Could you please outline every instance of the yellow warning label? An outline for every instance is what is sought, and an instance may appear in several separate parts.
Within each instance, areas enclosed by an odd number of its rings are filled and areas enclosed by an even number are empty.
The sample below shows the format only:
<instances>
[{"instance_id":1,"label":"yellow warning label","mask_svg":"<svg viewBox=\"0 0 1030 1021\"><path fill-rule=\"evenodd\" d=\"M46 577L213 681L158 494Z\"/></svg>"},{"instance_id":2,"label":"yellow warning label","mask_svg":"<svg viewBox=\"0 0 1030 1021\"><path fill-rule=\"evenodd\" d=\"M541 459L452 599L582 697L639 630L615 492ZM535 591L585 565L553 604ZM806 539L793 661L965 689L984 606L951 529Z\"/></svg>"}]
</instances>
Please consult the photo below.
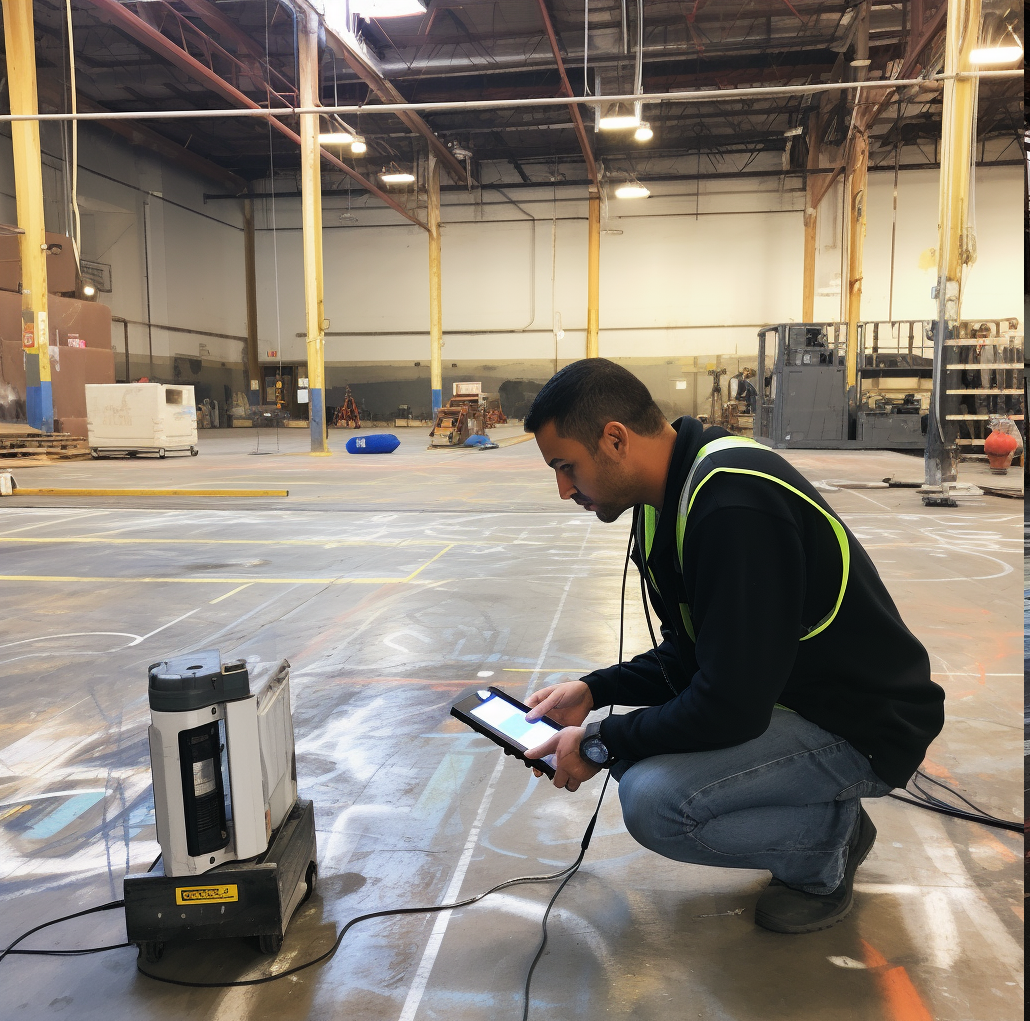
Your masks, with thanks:
<instances>
[{"instance_id":1,"label":"yellow warning label","mask_svg":"<svg viewBox=\"0 0 1030 1021\"><path fill-rule=\"evenodd\" d=\"M177 905L236 902L238 901L238 885L225 885L188 887L176 888L176 901Z\"/></svg>"}]
</instances>

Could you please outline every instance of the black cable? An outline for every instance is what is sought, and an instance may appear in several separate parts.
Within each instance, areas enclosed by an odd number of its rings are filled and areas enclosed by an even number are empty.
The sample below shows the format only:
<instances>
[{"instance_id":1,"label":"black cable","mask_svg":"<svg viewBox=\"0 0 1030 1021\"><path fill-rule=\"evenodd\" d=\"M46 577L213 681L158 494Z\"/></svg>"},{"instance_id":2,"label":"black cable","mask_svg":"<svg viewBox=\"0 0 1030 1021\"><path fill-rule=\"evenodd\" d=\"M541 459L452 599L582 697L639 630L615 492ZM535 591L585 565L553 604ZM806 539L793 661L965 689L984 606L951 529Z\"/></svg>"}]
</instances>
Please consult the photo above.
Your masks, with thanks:
<instances>
[{"instance_id":1,"label":"black cable","mask_svg":"<svg viewBox=\"0 0 1030 1021\"><path fill-rule=\"evenodd\" d=\"M81 910L40 924L20 935L0 953L0 962L9 955L22 954L33 954L62 956L72 954L81 954L105 951L109 949L114 949L130 944L121 944L116 947L90 948L76 951L19 951L14 948L25 939L36 932L53 925L89 914L113 909L124 906L124 900L120 899L101 905Z\"/></svg>"},{"instance_id":2,"label":"black cable","mask_svg":"<svg viewBox=\"0 0 1030 1021\"><path fill-rule=\"evenodd\" d=\"M906 790L910 797L904 797L891 791L887 796L911 806L995 828L999 828L1017 832L1024 832L1025 828L1023 823L1000 819L992 816L980 815L944 805L943 803L937 804L914 797Z\"/></svg>"}]
</instances>

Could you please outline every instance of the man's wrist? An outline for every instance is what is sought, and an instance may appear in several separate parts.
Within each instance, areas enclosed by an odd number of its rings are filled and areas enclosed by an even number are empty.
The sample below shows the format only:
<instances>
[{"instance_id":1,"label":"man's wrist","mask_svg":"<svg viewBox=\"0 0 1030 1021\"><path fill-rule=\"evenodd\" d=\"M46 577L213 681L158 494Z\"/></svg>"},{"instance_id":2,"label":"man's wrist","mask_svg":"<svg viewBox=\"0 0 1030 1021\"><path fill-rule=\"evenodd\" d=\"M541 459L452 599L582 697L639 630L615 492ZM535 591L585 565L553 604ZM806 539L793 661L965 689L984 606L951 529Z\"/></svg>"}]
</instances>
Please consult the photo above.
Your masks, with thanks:
<instances>
[{"instance_id":1,"label":"man's wrist","mask_svg":"<svg viewBox=\"0 0 1030 1021\"><path fill-rule=\"evenodd\" d=\"M580 756L586 762L597 767L608 768L615 760L607 746L600 737L600 722L594 722L584 725L583 730L583 736L580 742L579 749Z\"/></svg>"}]
</instances>

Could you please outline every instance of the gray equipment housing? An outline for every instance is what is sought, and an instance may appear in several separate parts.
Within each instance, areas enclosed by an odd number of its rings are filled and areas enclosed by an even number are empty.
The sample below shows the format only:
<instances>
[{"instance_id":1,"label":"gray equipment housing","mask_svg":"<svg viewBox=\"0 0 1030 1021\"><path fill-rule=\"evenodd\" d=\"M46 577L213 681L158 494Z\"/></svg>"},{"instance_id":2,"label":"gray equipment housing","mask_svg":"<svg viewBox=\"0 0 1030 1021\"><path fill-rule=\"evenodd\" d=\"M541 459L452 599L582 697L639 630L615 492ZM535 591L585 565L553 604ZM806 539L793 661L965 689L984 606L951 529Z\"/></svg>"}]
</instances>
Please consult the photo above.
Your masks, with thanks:
<instances>
[{"instance_id":1,"label":"gray equipment housing","mask_svg":"<svg viewBox=\"0 0 1030 1021\"><path fill-rule=\"evenodd\" d=\"M253 680L244 661L222 664L218 650L207 650L152 665L148 673L152 723L149 732L157 835L162 854L150 873L126 876L124 884L128 940L138 944L147 961L157 961L169 940L256 935L264 952L277 953L291 915L313 887L317 870L312 803L298 801L288 663L285 659Z\"/></svg>"},{"instance_id":2,"label":"gray equipment housing","mask_svg":"<svg viewBox=\"0 0 1030 1021\"><path fill-rule=\"evenodd\" d=\"M840 445L849 439L845 355L847 326L843 323L789 323L766 327L758 332L759 345L757 387L759 394L754 422L754 437L774 447L807 447Z\"/></svg>"}]
</instances>

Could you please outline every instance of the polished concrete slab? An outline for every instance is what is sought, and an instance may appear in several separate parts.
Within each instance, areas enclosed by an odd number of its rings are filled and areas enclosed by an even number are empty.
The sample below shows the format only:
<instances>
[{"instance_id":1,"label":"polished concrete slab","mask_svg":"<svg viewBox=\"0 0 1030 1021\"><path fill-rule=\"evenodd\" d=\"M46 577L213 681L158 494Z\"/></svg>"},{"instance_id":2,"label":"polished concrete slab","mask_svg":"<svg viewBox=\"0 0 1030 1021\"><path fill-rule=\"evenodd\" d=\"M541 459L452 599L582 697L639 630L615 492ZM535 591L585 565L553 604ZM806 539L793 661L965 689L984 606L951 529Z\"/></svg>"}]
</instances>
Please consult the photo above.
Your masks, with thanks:
<instances>
[{"instance_id":1,"label":"polished concrete slab","mask_svg":"<svg viewBox=\"0 0 1030 1021\"><path fill-rule=\"evenodd\" d=\"M306 433L283 430L278 455L254 455L255 433L203 435L201 456L192 460L78 462L25 470L26 486L287 485L291 497L277 501L141 498L16 499L0 504L0 946L40 921L119 897L124 872L145 869L156 855L148 769L146 665L162 657L211 645L256 664L291 660L300 791L315 802L321 873L319 891L296 916L275 972L322 954L348 919L361 912L469 895L513 876L551 872L572 861L601 786L598 779L572 795L555 790L448 717L449 705L464 688L488 679L517 695L615 660L625 521L608 527L559 500L533 442L487 451L426 451L424 435L408 435L390 457L306 457ZM850 919L826 933L786 938L754 928L751 912L767 875L669 863L636 845L623 829L615 790L609 790L585 865L559 898L532 991L533 1018L1013 1019L1022 1016L1022 844L1017 835L936 816L886 800L866 803L881 835L859 875L859 901ZM839 488L912 469L913 459L890 453L791 452L866 544L907 621L929 648L935 677L948 691L948 723L928 756L927 768L997 815L1021 820L1020 507L1011 500L981 496L951 510L923 508L913 490ZM369 921L352 929L333 961L279 982L227 991L164 986L136 974L132 948L86 957L12 957L0 963L0 1018L396 1018L404 1021L520 1016L524 974L535 951L550 885L515 887L460 912ZM246 942L170 950L155 971L197 982L265 975L271 964ZM125 932L114 910L39 933L26 946L70 948L121 942ZM646 648L647 631L631 587L627 617L627 651Z\"/></svg>"}]
</instances>

